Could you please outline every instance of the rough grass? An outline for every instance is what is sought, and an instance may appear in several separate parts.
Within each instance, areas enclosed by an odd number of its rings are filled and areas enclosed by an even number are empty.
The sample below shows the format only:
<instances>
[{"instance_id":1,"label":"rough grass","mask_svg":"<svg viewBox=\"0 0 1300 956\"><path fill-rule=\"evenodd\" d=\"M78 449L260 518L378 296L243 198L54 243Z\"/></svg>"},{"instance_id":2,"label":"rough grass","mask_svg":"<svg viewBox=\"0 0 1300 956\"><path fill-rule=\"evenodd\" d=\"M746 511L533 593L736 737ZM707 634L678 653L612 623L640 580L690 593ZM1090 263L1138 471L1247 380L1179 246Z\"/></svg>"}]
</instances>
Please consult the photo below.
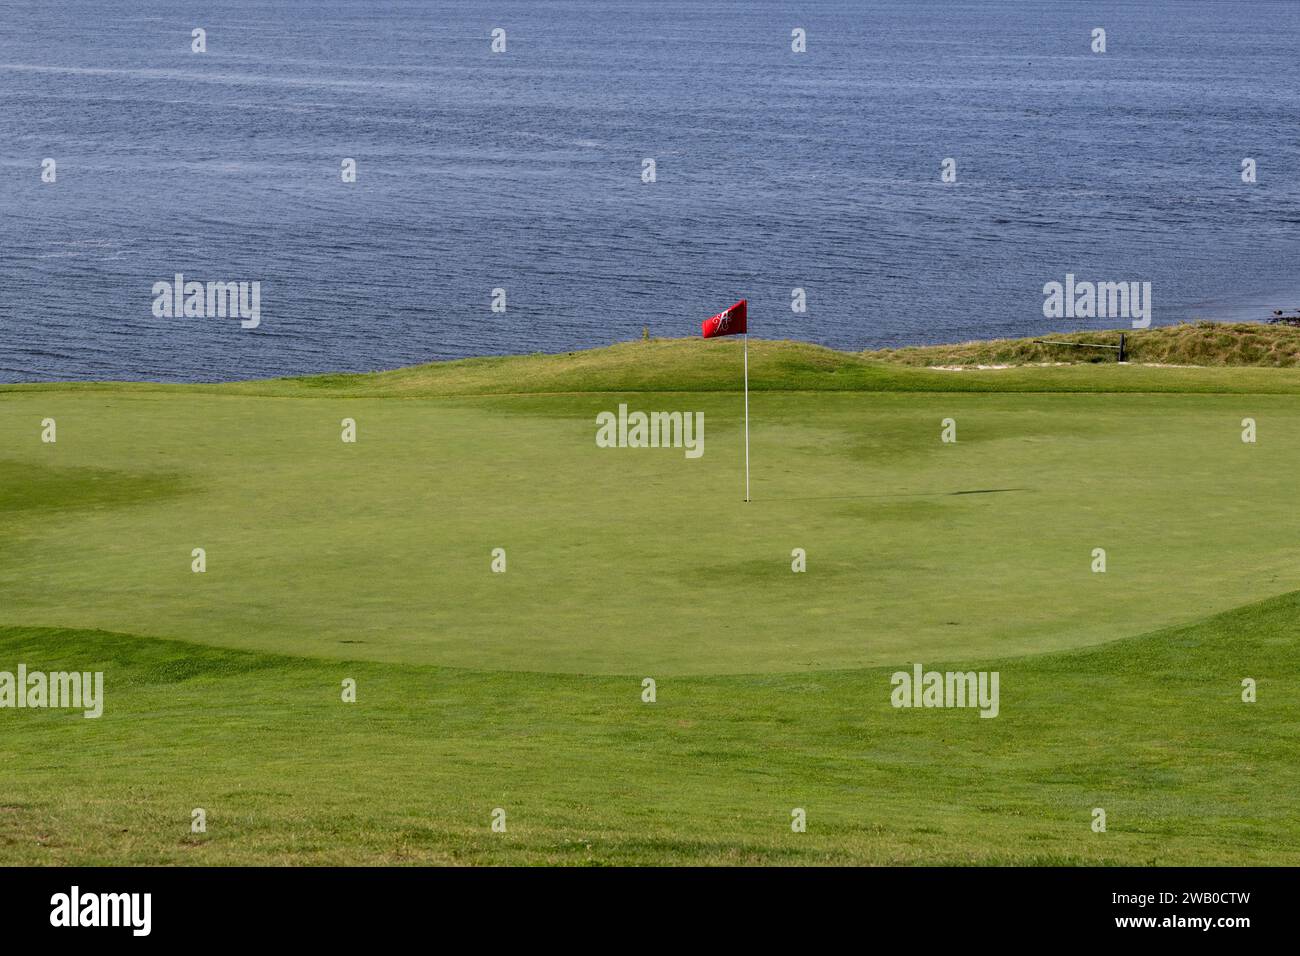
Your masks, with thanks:
<instances>
[{"instance_id":1,"label":"rough grass","mask_svg":"<svg viewBox=\"0 0 1300 956\"><path fill-rule=\"evenodd\" d=\"M750 343L750 391L984 392L1204 392L1300 394L1300 329L1285 326L1198 323L1131 333L1132 365L1117 366L1114 354L1036 345L1028 338L854 353L801 342L753 339ZM575 352L475 358L436 362L379 372L335 374L211 384L109 383L45 383L0 385L0 395L17 392L215 393L286 397L352 398L357 397L424 398L483 395L612 392L735 392L741 388L742 342L736 339L652 339ZM1068 341L1118 342L1118 333L1095 332L1047 336ZM966 373L933 370L941 365L1012 365L1016 368ZM1145 367L1142 363L1198 367L1190 368ZM1061 367L1037 367L1037 363L1074 363Z\"/></svg>"},{"instance_id":2,"label":"rough grass","mask_svg":"<svg viewBox=\"0 0 1300 956\"><path fill-rule=\"evenodd\" d=\"M1204 321L1142 330L1125 330L1127 355L1129 362L1216 367L1241 366L1292 368L1300 364L1300 328L1292 326ZM865 358L915 367L997 365L1025 365L1039 363L1115 363L1117 355L1111 351L1044 345L1039 340L1118 345L1120 330L1105 332L1079 332L1039 336L1034 339L1005 339L969 342L960 344L902 348L863 353Z\"/></svg>"}]
</instances>

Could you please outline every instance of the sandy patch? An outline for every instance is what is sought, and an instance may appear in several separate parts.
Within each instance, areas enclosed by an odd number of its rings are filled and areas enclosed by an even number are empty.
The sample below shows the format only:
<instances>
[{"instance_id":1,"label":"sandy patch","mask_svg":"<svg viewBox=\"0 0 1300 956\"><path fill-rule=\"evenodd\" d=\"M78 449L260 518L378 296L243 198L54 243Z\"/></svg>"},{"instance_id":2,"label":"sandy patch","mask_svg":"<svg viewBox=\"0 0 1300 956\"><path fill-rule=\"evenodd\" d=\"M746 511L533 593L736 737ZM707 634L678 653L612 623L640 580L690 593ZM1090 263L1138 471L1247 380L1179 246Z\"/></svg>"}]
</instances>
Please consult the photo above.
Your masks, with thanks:
<instances>
[{"instance_id":1,"label":"sandy patch","mask_svg":"<svg viewBox=\"0 0 1300 956\"><path fill-rule=\"evenodd\" d=\"M985 370L998 370L1014 368L1035 367L1051 367L1068 366L1074 363L1062 362L1043 362L1041 363L1030 363L1023 365L1005 364L981 365L948 365L928 366L929 370L956 371Z\"/></svg>"},{"instance_id":2,"label":"sandy patch","mask_svg":"<svg viewBox=\"0 0 1300 956\"><path fill-rule=\"evenodd\" d=\"M1077 364L1084 365L1094 365L1102 363L1041 362L1018 365L1013 364L945 365L928 366L927 370L954 371L991 370L999 370L1015 368L1052 367L1072 366ZM1205 366L1162 363L1139 363L1141 367L1150 368L1175 368L1194 369L1205 368ZM1123 362L1115 364L1126 366L1134 363Z\"/></svg>"}]
</instances>

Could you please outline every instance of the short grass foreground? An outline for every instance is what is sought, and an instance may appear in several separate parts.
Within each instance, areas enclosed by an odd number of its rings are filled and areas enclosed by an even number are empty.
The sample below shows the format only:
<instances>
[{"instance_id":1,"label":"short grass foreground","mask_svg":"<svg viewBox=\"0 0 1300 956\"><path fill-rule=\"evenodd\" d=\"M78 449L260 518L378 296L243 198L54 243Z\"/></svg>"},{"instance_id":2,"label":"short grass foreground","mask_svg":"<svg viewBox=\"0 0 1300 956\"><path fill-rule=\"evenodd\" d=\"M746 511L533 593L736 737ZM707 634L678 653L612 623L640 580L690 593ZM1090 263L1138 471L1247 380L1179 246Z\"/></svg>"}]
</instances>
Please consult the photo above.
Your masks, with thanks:
<instances>
[{"instance_id":1,"label":"short grass foreground","mask_svg":"<svg viewBox=\"0 0 1300 956\"><path fill-rule=\"evenodd\" d=\"M642 342L567 356L475 360L381 373L212 386L104 385L0 386L0 671L104 671L104 714L0 707L0 863L1019 863L1300 864L1299 546L1293 514L1300 463L1300 371L1284 368L1185 369L1102 366L939 372L789 343L751 343L753 498L744 503L738 342ZM1000 673L999 710L891 707L891 674L913 667ZM596 447L596 415L619 408L705 413L704 451ZM1243 679L1257 682L1257 702L1242 702ZM356 421L356 443L341 441L343 419ZM190 832L196 808L206 811L206 833ZM343 681L356 681L356 703L342 701ZM807 571L792 572L793 550L805 551ZM805 811L807 832L792 831L793 810Z\"/></svg>"}]
</instances>

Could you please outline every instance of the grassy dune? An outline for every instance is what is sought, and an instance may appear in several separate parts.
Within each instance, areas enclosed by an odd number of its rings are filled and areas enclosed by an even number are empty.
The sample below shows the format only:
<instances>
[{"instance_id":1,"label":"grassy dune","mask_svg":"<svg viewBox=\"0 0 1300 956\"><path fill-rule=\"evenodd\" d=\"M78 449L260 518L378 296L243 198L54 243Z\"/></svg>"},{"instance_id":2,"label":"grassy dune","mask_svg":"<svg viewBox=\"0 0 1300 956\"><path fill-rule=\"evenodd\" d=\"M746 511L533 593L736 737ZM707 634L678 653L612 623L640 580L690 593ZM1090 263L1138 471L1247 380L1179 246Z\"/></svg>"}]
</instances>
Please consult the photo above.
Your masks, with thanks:
<instances>
[{"instance_id":1,"label":"grassy dune","mask_svg":"<svg viewBox=\"0 0 1300 956\"><path fill-rule=\"evenodd\" d=\"M1199 323L1128 332L1132 365L1116 366L1114 353L1063 349L1035 344L1031 338L847 353L806 342L751 340L751 391L988 392L1161 392L1300 393L1300 328L1247 324ZM92 392L238 395L335 398L374 397L413 398L583 392L735 392L742 344L734 338L706 342L691 338L638 341L578 352L470 358L369 373L345 373L215 384L93 383L0 384L0 396L8 392ZM931 366L1028 365L1068 362L1067 366L996 369L983 374L954 374ZM1117 343L1119 332L1082 332L1046 336L1054 340ZM1141 363L1197 367L1149 368Z\"/></svg>"},{"instance_id":2,"label":"grassy dune","mask_svg":"<svg viewBox=\"0 0 1300 956\"><path fill-rule=\"evenodd\" d=\"M751 342L754 502L741 502L737 343L653 341L570 355L468 360L379 373L210 386L100 385L0 387L0 668L104 670L105 716L0 708L0 863L90 862L823 863L1297 863L1299 557L1291 519L1300 452L1300 370L1091 366L941 373L799 344ZM1000 671L1001 714L891 708L889 674L918 660L928 668ZM623 402L640 409L704 411L707 451L595 448L594 414ZM207 810L208 833L190 834L190 811ZM1259 702L1240 701L1242 678L1259 681ZM790 832L793 807L808 811L808 833ZM343 417L357 420L357 444L339 441ZM57 419L58 443L40 442L42 419ZM1241 442L1242 418L1257 419L1259 442ZM940 442L942 419L957 420L958 443ZM507 833L490 831L492 808L507 809ZM493 547L508 551L507 573L491 573ZM358 681L358 703L340 702L343 679ZM1092 808L1106 808L1108 832L1091 832ZM641 702L642 678L658 680L658 701ZM807 549L807 573L790 572L794 547ZM192 548L207 549L207 572L190 571ZM1090 571L1094 547L1107 549L1107 573Z\"/></svg>"},{"instance_id":3,"label":"grassy dune","mask_svg":"<svg viewBox=\"0 0 1300 956\"><path fill-rule=\"evenodd\" d=\"M1222 323L1204 321L1140 330L1123 330L1126 337L1126 352L1129 362L1193 366L1294 368L1300 364L1300 327L1282 324ZM901 348L870 353L874 359L910 366L981 365L1063 362L1101 364L1117 360L1114 352L1047 345L1042 341L1118 345L1120 331L1108 332L1081 332L1047 335L1036 338L989 340L950 345Z\"/></svg>"}]
</instances>

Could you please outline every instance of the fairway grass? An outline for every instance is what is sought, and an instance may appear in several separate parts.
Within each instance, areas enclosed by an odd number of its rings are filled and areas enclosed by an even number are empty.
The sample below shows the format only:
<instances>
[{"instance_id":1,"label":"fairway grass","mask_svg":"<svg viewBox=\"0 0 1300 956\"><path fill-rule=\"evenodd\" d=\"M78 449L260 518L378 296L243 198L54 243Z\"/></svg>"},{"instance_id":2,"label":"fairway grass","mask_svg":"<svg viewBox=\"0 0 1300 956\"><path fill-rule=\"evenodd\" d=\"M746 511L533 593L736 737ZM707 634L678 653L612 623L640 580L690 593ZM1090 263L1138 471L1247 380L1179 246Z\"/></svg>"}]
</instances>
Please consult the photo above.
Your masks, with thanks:
<instances>
[{"instance_id":1,"label":"fairway grass","mask_svg":"<svg viewBox=\"0 0 1300 956\"><path fill-rule=\"evenodd\" d=\"M107 712L98 722L55 712L23 713L23 730L0 738L5 777L0 800L0 855L6 863L861 864L1300 864L1295 648L1300 636L1300 596L1292 593L1200 623L1087 650L1004 661L965 661L962 667L996 667L1002 675L1002 713L987 721L971 710L896 711L888 704L889 669L662 680L655 705L642 704L637 678L548 675L280 657L95 632L8 628L0 631L3 658L105 670L109 680ZM1261 674L1259 703L1244 705L1229 674ZM337 686L345 675L358 681L358 703L340 705ZM188 832L194 807L208 810L207 833ZM791 833L790 811L807 810L808 832ZM490 812L507 808L507 832L490 832ZM1090 831L1093 807L1107 810L1107 833Z\"/></svg>"},{"instance_id":2,"label":"fairway grass","mask_svg":"<svg viewBox=\"0 0 1300 956\"><path fill-rule=\"evenodd\" d=\"M737 351L728 344L645 342L565 356L475 360L380 373L204 386L133 384L0 386L0 669L104 671L105 715L0 709L0 863L921 863L1297 863L1299 547L1292 521L1300 452L1300 372L1292 369L1165 369L1101 366L948 373L901 367L798 344L753 343L753 502L744 503ZM1001 713L891 708L890 674L913 665L1001 673ZM595 415L618 408L704 412L706 450L596 448ZM341 419L356 419L358 442L340 442ZM192 809L207 810L207 833L190 833ZM1258 680L1259 702L1241 702L1245 677ZM807 810L808 832L790 832L794 807ZM357 703L340 702L341 681L357 681ZM958 442L940 442L941 421L955 419ZM507 551L507 573L491 572L492 549ZM1245 417L1258 421L1259 441L1240 440ZM791 573L792 549L807 551L807 572ZM45 418L57 420L58 442L40 442ZM489 829L495 807L507 810L506 833ZM657 701L642 703L643 678L657 680ZM202 547L208 570L191 572L191 549ZM1106 549L1107 572L1093 573L1094 548ZM1107 832L1090 829L1096 807L1107 811Z\"/></svg>"}]
</instances>

